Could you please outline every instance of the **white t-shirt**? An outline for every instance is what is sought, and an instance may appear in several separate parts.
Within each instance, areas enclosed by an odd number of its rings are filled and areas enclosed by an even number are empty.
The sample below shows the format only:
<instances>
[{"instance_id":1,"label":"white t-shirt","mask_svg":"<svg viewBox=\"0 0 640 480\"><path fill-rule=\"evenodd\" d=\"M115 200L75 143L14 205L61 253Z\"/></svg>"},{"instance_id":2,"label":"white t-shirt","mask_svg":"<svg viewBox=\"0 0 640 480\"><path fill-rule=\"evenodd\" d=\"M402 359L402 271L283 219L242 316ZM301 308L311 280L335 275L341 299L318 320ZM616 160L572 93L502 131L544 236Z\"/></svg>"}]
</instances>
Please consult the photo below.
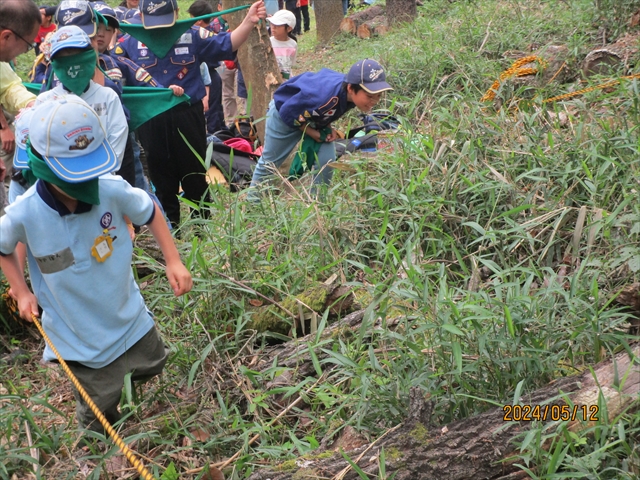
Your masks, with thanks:
<instances>
[{"instance_id":1,"label":"white t-shirt","mask_svg":"<svg viewBox=\"0 0 640 480\"><path fill-rule=\"evenodd\" d=\"M270 39L273 50L281 72L282 72L285 79L292 76L292 69L295 64L297 49L297 45L296 41L290 38L286 41L281 41L272 36Z\"/></svg>"}]
</instances>

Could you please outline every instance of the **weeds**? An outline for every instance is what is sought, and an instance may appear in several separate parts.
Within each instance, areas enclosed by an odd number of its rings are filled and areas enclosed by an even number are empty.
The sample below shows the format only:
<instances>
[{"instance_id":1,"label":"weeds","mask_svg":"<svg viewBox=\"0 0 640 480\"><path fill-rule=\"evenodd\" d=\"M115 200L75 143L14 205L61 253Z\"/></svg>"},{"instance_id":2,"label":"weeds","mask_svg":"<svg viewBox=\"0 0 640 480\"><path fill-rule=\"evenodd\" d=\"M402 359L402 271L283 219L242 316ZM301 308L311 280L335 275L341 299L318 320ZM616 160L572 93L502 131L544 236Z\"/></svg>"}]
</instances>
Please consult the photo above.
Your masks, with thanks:
<instances>
[{"instance_id":1,"label":"weeds","mask_svg":"<svg viewBox=\"0 0 640 480\"><path fill-rule=\"evenodd\" d=\"M406 419L408 391L417 386L434 401L433 423L441 425L476 414L530 392L556 378L579 373L637 339L628 334L629 313L613 305L612 297L619 287L640 280L640 178L637 81L624 83L606 93L598 92L553 105L541 104L543 96L507 85L501 94L533 97L527 105L498 111L479 102L481 95L511 60L503 57L506 51L526 51L531 44L566 44L573 60L582 58L599 37L591 21L603 17L612 36L631 2L549 2L541 8L536 2L456 2L426 1L415 24L367 42L341 37L321 65L343 70L360 57L373 56L386 64L395 90L384 105L401 118L400 133L382 138L377 156L354 156L347 160L356 173L337 172L323 199L313 199L301 184L293 194L272 195L255 208L222 188L212 187L211 222L189 219L182 226L181 253L196 282L190 296L174 299L159 264L148 250L136 249L136 265L148 269L140 281L143 293L172 352L162 380L135 391L129 387L125 400L136 420L121 427L126 438L137 441L138 450L152 458L155 473L173 479L172 467L184 478L197 478L208 465L236 455L234 464L226 469L227 478L242 479L264 464L309 455L339 437L348 425L371 440ZM532 478L636 478L639 469L638 416L629 410L575 433L562 424L531 429L522 438L513 460ZM65 382L58 374L53 383L23 384L21 380L55 374L6 365L2 369L0 478L34 470L23 425L28 422L34 446L46 454L43 468L61 472L56 478L72 478L76 472L63 455L75 442L72 404L51 397ZM361 328L322 337L329 327L328 312L321 312L315 340L299 346L310 355L311 366L298 377L303 362L285 367L269 358L269 350L286 335L258 334L247 327L263 296L279 302L334 274L353 289L365 309ZM570 87L553 83L544 87L545 96L563 93ZM393 478L380 454L377 478ZM360 478L369 477L347 455L346 459ZM94 479L107 468L96 456Z\"/></svg>"}]
</instances>

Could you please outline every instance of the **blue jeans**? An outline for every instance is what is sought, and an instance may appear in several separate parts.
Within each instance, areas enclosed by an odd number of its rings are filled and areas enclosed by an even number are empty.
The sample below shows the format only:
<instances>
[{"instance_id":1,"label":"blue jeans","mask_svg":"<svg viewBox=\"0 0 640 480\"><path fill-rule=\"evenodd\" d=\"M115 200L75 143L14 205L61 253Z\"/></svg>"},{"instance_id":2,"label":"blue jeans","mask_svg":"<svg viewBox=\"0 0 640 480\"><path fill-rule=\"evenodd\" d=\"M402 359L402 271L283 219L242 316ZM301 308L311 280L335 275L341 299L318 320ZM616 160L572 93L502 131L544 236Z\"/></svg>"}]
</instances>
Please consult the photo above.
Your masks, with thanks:
<instances>
[{"instance_id":1,"label":"blue jeans","mask_svg":"<svg viewBox=\"0 0 640 480\"><path fill-rule=\"evenodd\" d=\"M345 17L347 14L349 4L349 0L343 0L343 13Z\"/></svg>"},{"instance_id":2,"label":"blue jeans","mask_svg":"<svg viewBox=\"0 0 640 480\"><path fill-rule=\"evenodd\" d=\"M269 105L265 129L264 149L255 169L253 175L250 188L248 192L248 199L252 201L259 201L259 194L256 187L281 166L302 138L303 132L298 128L286 125L281 118L272 99ZM313 180L313 184L329 184L334 170L328 167L324 168L326 164L336 159L335 146L332 142L324 142L320 148L317 162L314 166L314 170L320 170Z\"/></svg>"}]
</instances>

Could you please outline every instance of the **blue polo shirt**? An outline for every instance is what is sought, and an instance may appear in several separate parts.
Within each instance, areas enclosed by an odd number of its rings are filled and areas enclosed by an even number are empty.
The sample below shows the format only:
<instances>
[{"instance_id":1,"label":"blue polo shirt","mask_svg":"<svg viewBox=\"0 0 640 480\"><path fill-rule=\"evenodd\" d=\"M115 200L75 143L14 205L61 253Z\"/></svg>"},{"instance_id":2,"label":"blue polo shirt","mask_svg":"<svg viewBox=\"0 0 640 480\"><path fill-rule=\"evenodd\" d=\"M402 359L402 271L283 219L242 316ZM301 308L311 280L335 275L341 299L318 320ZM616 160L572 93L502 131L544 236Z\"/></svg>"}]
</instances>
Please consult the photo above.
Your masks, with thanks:
<instances>
[{"instance_id":1,"label":"blue polo shirt","mask_svg":"<svg viewBox=\"0 0 640 480\"><path fill-rule=\"evenodd\" d=\"M200 64L204 62L210 64L223 60L233 60L235 56L232 47L230 33L221 33L216 35L204 28L193 26L188 30L176 41L167 55L163 58L159 58L141 42L129 35L125 35L113 51L114 55L126 56L136 64L147 70L157 82L167 87L171 85L180 85L189 97L192 105L203 99L206 93L204 84L200 75Z\"/></svg>"},{"instance_id":2,"label":"blue polo shirt","mask_svg":"<svg viewBox=\"0 0 640 480\"><path fill-rule=\"evenodd\" d=\"M289 126L295 128L307 124L315 128L321 128L327 126L356 106L347 101L347 93L343 85L345 81L345 74L327 69L323 69L317 72L307 72L291 78L282 84L274 93L274 104L284 123Z\"/></svg>"},{"instance_id":3,"label":"blue polo shirt","mask_svg":"<svg viewBox=\"0 0 640 480\"><path fill-rule=\"evenodd\" d=\"M152 221L155 210L154 203L145 191L132 187L119 176L105 175L99 179L100 205L90 205L79 201L76 211L72 213L52 195L47 185L40 180L6 209L6 215L0 218L0 255L7 255L14 251L18 241L27 245L30 277L33 290L43 311L42 324L47 334L64 359L79 362L91 368L100 368L109 364L130 348L153 327L153 320L146 306L133 276L131 265L133 247L124 218L125 214L133 223L141 225ZM112 239L112 254L100 263L92 254L92 248L105 229ZM47 345L44 352L44 359L50 361L56 357Z\"/></svg>"}]
</instances>

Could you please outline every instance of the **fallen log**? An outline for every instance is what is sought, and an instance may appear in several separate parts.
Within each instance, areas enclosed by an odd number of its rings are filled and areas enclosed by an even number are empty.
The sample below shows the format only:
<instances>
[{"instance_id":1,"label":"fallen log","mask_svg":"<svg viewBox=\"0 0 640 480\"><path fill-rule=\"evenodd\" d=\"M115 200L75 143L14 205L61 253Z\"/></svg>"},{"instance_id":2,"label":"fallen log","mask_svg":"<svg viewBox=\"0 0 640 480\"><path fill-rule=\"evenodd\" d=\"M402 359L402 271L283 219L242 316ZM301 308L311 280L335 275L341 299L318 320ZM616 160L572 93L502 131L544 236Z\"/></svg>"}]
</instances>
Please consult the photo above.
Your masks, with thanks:
<instances>
[{"instance_id":1,"label":"fallen log","mask_svg":"<svg viewBox=\"0 0 640 480\"><path fill-rule=\"evenodd\" d=\"M628 74L632 66L632 61L637 57L638 51L638 33L628 34L621 37L613 43L591 51L586 55L582 65L582 70L585 76L599 75L609 75L616 73Z\"/></svg>"},{"instance_id":2,"label":"fallen log","mask_svg":"<svg viewBox=\"0 0 640 480\"><path fill-rule=\"evenodd\" d=\"M388 22L386 16L378 16L373 19L368 21L361 24L357 27L356 34L359 38L363 39L367 39L373 36L385 35L388 31Z\"/></svg>"},{"instance_id":3,"label":"fallen log","mask_svg":"<svg viewBox=\"0 0 640 480\"><path fill-rule=\"evenodd\" d=\"M409 401L409 415L405 422L387 432L386 436L373 444L364 445L345 453L366 473L376 475L380 451L384 447L386 454L386 471L388 475L395 473L395 480L456 480L471 479L514 480L523 477L517 466L502 460L511 456L515 450L514 441L531 427L531 422L504 422L504 408L495 408L476 416L439 427L431 426L431 405L418 389L413 389ZM640 388L640 364L637 357L640 353L640 344L634 344L631 357L626 351L594 367L594 375L589 371L577 376L561 378L521 399L522 405L566 405L564 398L568 398L570 403L578 406L581 413L583 405L589 413L603 414L595 412L600 394L604 399L610 420L639 401ZM257 470L248 480L289 480L305 478L342 478L352 480L360 478L338 451L329 458L301 458L296 461L296 467L287 471L278 468ZM569 424L568 428L574 431L590 426L590 422L576 421ZM550 428L554 425L549 420L543 425ZM625 379L618 388L619 379Z\"/></svg>"},{"instance_id":4,"label":"fallen log","mask_svg":"<svg viewBox=\"0 0 640 480\"><path fill-rule=\"evenodd\" d=\"M346 17L344 17L340 24L340 30L345 33L355 35L359 26L379 16L384 15L384 8L378 5L374 5L366 9L358 11Z\"/></svg>"}]
</instances>

